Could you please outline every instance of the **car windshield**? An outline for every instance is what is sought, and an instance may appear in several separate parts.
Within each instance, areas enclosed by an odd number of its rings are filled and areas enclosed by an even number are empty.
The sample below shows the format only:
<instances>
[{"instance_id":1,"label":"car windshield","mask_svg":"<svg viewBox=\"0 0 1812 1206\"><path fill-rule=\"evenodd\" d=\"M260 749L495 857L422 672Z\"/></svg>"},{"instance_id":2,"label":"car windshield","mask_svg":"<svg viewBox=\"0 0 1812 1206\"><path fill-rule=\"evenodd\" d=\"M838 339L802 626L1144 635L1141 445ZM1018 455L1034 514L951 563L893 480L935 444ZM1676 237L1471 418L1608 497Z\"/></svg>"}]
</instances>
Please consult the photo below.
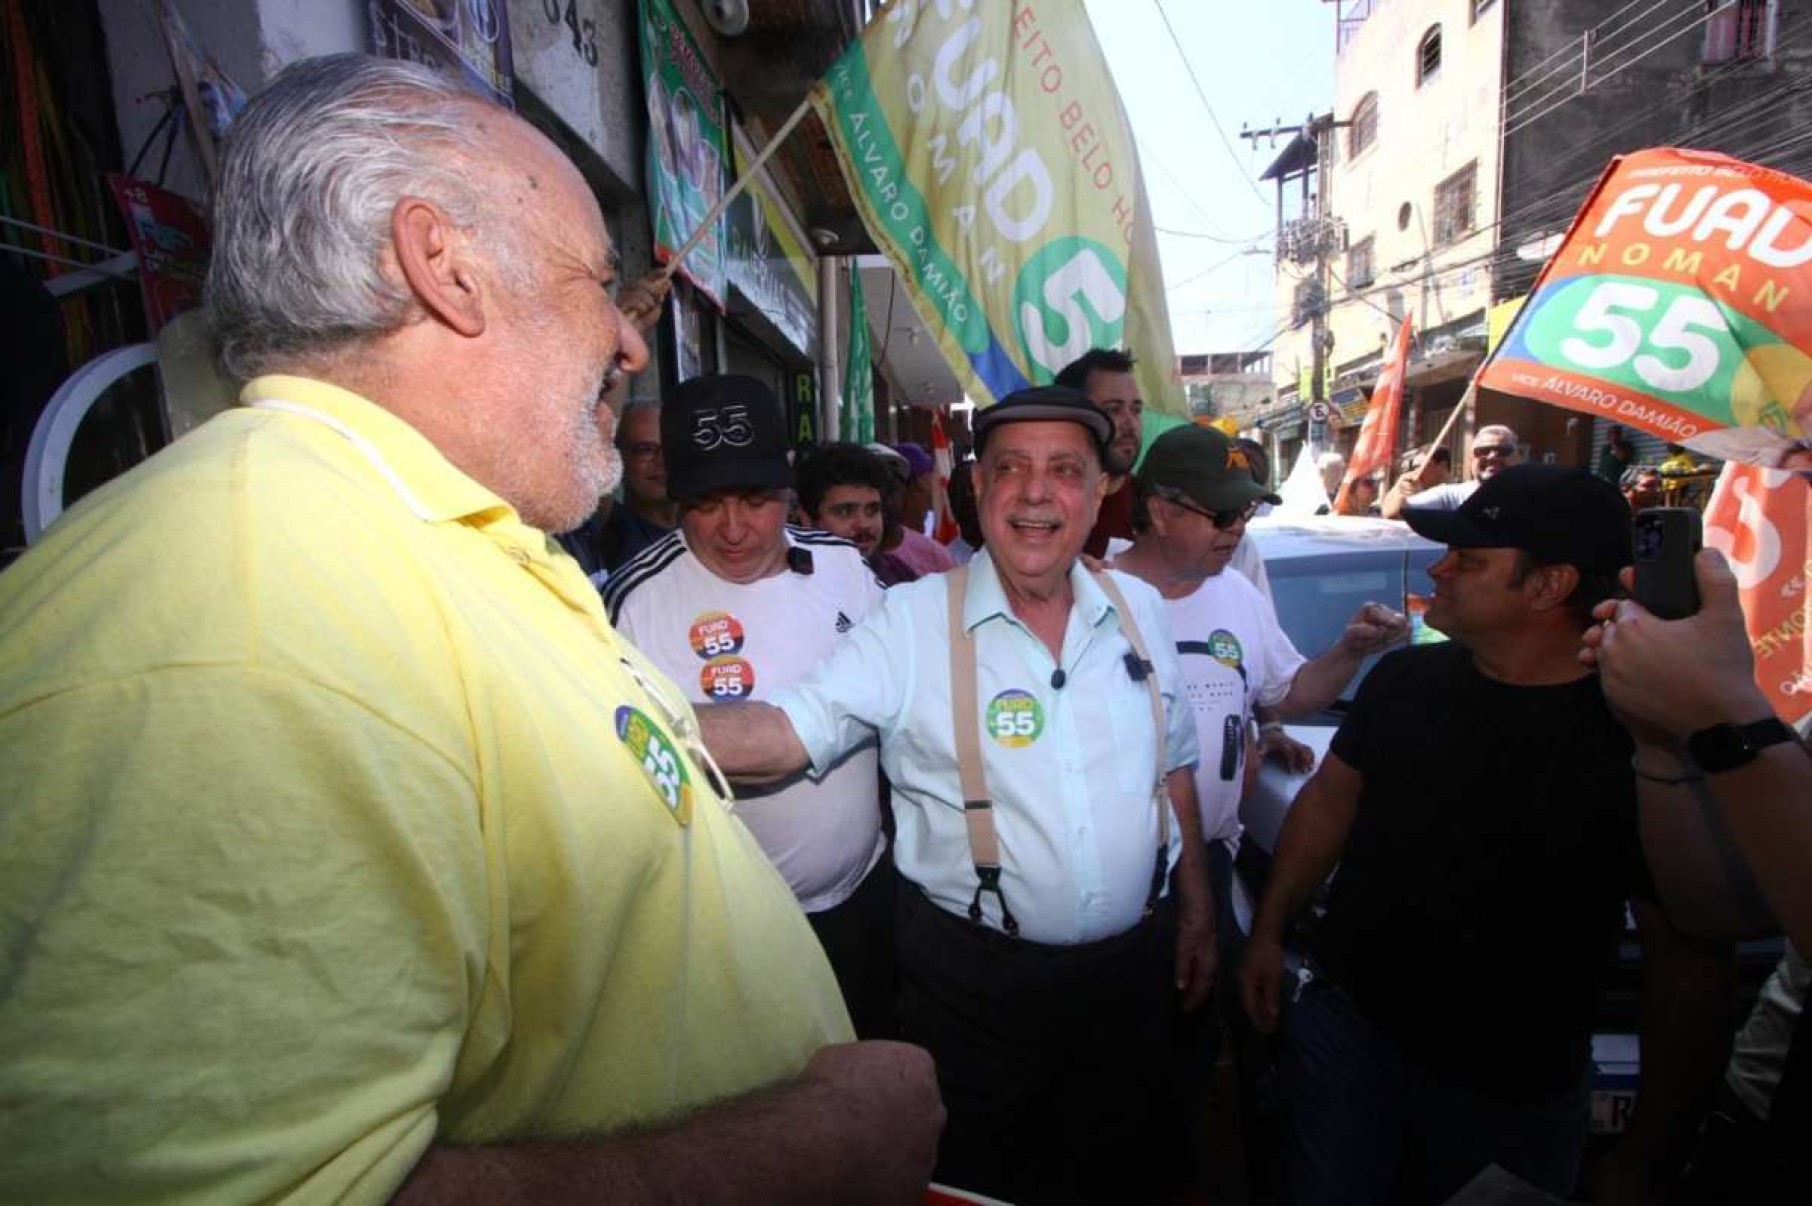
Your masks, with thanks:
<instances>
[{"instance_id":1,"label":"car windshield","mask_svg":"<svg viewBox=\"0 0 1812 1206\"><path fill-rule=\"evenodd\" d=\"M1301 653L1313 658L1338 640L1349 619L1365 602L1378 602L1413 616L1417 609L1409 596L1425 596L1431 587L1426 570L1442 554L1442 547L1416 535L1399 521L1332 516L1283 520L1263 516L1248 525L1246 539L1254 541L1263 559L1280 625ZM1350 699L1377 657L1368 659L1343 693L1342 703ZM1439 640L1441 635L1417 623L1417 640Z\"/></svg>"}]
</instances>

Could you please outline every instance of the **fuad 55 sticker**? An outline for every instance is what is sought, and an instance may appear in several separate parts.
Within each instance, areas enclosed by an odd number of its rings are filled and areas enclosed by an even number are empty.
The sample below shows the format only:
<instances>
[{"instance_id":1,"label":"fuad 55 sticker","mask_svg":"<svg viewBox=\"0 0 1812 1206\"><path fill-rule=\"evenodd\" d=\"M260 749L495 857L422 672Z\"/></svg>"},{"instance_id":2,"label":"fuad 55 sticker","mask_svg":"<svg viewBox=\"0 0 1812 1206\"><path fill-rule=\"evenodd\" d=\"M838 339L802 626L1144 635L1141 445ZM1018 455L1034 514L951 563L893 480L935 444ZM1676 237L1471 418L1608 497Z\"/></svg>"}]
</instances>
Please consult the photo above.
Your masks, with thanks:
<instances>
[{"instance_id":1,"label":"fuad 55 sticker","mask_svg":"<svg viewBox=\"0 0 1812 1206\"><path fill-rule=\"evenodd\" d=\"M1243 648L1237 637L1232 633L1223 629L1217 629L1211 633L1208 641L1210 652L1213 658L1229 668L1237 669L1243 664Z\"/></svg>"},{"instance_id":2,"label":"fuad 55 sticker","mask_svg":"<svg viewBox=\"0 0 1812 1206\"><path fill-rule=\"evenodd\" d=\"M700 689L708 701L735 701L749 698L753 694L756 680L754 667L744 658L724 656L711 659L700 670Z\"/></svg>"},{"instance_id":3,"label":"fuad 55 sticker","mask_svg":"<svg viewBox=\"0 0 1812 1206\"><path fill-rule=\"evenodd\" d=\"M615 732L634 758L638 760L643 771L673 817L681 825L689 825L693 807L692 792L684 756L665 732L644 713L630 706L622 705L617 708L615 715Z\"/></svg>"},{"instance_id":4,"label":"fuad 55 sticker","mask_svg":"<svg viewBox=\"0 0 1812 1206\"><path fill-rule=\"evenodd\" d=\"M1031 744L1041 735L1044 723L1041 705L1029 692L1019 689L1009 689L998 694L988 705L985 721L987 732L997 743L1008 748L1022 748Z\"/></svg>"},{"instance_id":5,"label":"fuad 55 sticker","mask_svg":"<svg viewBox=\"0 0 1812 1206\"><path fill-rule=\"evenodd\" d=\"M712 611L700 615L693 621L689 633L689 644L698 656L707 660L741 652L745 638L744 629L736 617L720 611Z\"/></svg>"}]
</instances>

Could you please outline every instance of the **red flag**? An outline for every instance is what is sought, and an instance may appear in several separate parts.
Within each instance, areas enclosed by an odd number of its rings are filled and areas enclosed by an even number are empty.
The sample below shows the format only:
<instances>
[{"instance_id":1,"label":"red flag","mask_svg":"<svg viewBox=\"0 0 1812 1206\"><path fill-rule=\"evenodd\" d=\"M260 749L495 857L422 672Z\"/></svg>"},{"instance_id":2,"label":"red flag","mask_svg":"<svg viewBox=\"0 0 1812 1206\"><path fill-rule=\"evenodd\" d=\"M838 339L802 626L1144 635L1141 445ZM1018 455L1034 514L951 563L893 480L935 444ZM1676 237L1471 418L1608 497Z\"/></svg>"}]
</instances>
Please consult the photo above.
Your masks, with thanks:
<instances>
[{"instance_id":1,"label":"red flag","mask_svg":"<svg viewBox=\"0 0 1812 1206\"><path fill-rule=\"evenodd\" d=\"M1756 681L1781 718L1794 725L1812 712L1812 593L1808 589L1808 528L1812 526L1812 489L1804 478L1793 472L1727 461L1704 514L1704 543L1724 553L1737 580L1746 629L1754 649Z\"/></svg>"},{"instance_id":2,"label":"red flag","mask_svg":"<svg viewBox=\"0 0 1812 1206\"><path fill-rule=\"evenodd\" d=\"M948 545L960 535L960 529L954 517L949 503L948 490L954 464L953 451L941 421L942 410L934 409L931 418L931 446L934 462L934 484L933 497L935 521L933 537L938 543Z\"/></svg>"},{"instance_id":3,"label":"red flag","mask_svg":"<svg viewBox=\"0 0 1812 1206\"><path fill-rule=\"evenodd\" d=\"M1394 339L1385 353L1382 370L1374 390L1333 507L1335 513L1344 513L1352 483L1357 479L1392 467L1411 337L1411 319L1406 315Z\"/></svg>"}]
</instances>

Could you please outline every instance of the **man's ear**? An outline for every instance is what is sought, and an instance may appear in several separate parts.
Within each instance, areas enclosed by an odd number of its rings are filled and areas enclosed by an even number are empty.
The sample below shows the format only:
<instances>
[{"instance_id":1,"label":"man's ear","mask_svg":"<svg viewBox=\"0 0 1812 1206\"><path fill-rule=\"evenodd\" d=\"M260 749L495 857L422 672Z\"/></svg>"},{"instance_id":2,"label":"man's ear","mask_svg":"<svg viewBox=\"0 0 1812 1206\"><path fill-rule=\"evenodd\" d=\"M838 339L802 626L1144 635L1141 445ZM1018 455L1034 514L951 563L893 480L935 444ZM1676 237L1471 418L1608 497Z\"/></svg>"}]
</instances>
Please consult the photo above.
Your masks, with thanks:
<instances>
[{"instance_id":1,"label":"man's ear","mask_svg":"<svg viewBox=\"0 0 1812 1206\"><path fill-rule=\"evenodd\" d=\"M461 336L474 339L485 332L484 294L468 241L462 238L445 213L430 200L405 195L394 208L391 221L392 242L397 265L411 293L428 314Z\"/></svg>"},{"instance_id":2,"label":"man's ear","mask_svg":"<svg viewBox=\"0 0 1812 1206\"><path fill-rule=\"evenodd\" d=\"M1528 585L1532 588L1531 601L1536 611L1547 611L1562 607L1581 582L1579 572L1574 566L1562 564L1535 568L1529 576Z\"/></svg>"}]
</instances>

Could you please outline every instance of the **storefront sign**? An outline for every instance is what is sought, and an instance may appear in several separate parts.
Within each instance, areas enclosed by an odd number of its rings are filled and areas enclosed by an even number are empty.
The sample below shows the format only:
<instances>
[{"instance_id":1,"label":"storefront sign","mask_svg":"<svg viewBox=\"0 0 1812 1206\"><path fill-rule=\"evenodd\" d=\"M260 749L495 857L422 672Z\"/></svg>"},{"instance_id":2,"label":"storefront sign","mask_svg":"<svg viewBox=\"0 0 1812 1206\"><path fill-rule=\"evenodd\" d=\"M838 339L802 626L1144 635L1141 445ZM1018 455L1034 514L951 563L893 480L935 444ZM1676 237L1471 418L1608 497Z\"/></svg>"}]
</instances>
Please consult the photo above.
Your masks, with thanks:
<instances>
[{"instance_id":1,"label":"storefront sign","mask_svg":"<svg viewBox=\"0 0 1812 1206\"><path fill-rule=\"evenodd\" d=\"M757 174L746 191L729 205L725 220L726 269L728 282L773 324L801 355L815 360L818 331L816 261L797 234L785 211L785 204L764 171ZM733 127L736 173L740 177L752 155L739 129Z\"/></svg>"},{"instance_id":2,"label":"storefront sign","mask_svg":"<svg viewBox=\"0 0 1812 1206\"><path fill-rule=\"evenodd\" d=\"M373 50L382 56L420 63L463 79L505 105L512 105L512 66L509 17L505 0L437 0L433 3L411 3L406 0L369 0L368 16ZM521 3L552 5L553 0L517 0Z\"/></svg>"},{"instance_id":3,"label":"storefront sign","mask_svg":"<svg viewBox=\"0 0 1812 1206\"><path fill-rule=\"evenodd\" d=\"M640 34L649 128L647 155L648 197L657 259L666 262L686 243L724 194L728 144L720 86L685 25L668 0L640 0ZM725 303L727 280L721 220L686 257L678 270L721 310Z\"/></svg>"}]
</instances>

